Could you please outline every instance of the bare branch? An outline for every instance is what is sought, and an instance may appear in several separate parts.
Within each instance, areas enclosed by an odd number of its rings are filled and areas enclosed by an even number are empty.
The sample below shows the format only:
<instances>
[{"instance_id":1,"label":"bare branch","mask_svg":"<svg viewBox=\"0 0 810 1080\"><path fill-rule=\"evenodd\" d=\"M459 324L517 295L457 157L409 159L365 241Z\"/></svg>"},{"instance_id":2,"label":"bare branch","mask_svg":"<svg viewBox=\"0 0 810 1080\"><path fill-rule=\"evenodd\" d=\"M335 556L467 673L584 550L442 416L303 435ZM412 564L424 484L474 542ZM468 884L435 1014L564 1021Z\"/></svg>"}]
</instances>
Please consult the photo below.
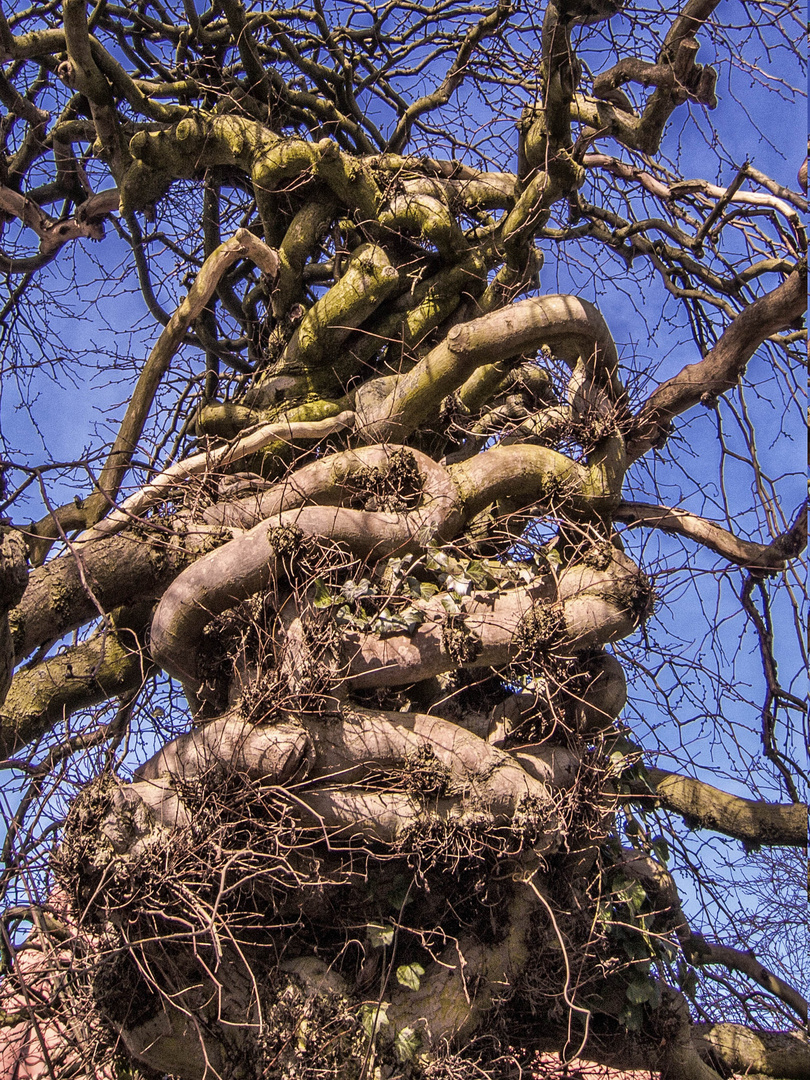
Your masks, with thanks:
<instances>
[{"instance_id":1,"label":"bare branch","mask_svg":"<svg viewBox=\"0 0 810 1080\"><path fill-rule=\"evenodd\" d=\"M807 502L801 507L790 529L768 544L760 544L738 538L728 530L696 514L676 508L633 502L621 502L613 513L615 520L629 524L658 529L693 540L731 561L743 567L774 572L783 568L786 560L797 557L807 546Z\"/></svg>"},{"instance_id":2,"label":"bare branch","mask_svg":"<svg viewBox=\"0 0 810 1080\"><path fill-rule=\"evenodd\" d=\"M279 256L246 230L241 228L234 237L220 245L202 267L186 297L175 312L152 350L142 370L117 436L97 483L98 493L88 497L85 503L85 525L91 526L101 519L112 506L137 444L158 387L187 329L205 307L226 270L241 258L251 258L271 279L276 276Z\"/></svg>"},{"instance_id":3,"label":"bare branch","mask_svg":"<svg viewBox=\"0 0 810 1080\"><path fill-rule=\"evenodd\" d=\"M803 317L806 305L807 273L805 264L798 268L774 291L757 299L740 313L726 329L716 344L700 362L688 365L652 393L636 417L634 434L628 441L628 459L635 460L666 436L673 418L696 404L703 398L713 400L736 385L749 360L764 341Z\"/></svg>"}]
</instances>

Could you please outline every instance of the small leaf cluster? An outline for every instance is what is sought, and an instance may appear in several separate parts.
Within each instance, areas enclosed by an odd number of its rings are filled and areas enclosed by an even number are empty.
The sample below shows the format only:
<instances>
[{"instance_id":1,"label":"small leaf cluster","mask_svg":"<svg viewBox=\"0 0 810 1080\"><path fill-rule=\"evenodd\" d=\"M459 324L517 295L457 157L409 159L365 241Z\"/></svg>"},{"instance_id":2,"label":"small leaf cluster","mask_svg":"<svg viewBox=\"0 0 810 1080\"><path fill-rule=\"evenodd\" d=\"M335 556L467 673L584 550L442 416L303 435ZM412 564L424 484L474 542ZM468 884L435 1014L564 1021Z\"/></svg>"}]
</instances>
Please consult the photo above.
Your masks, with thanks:
<instances>
[{"instance_id":1,"label":"small leaf cluster","mask_svg":"<svg viewBox=\"0 0 810 1080\"><path fill-rule=\"evenodd\" d=\"M461 599L472 594L474 590L492 588L494 580L481 561L451 555L434 547L418 558L410 554L389 559L379 576L350 577L338 586L328 584L323 577L315 577L312 588L312 602L314 609L329 610L330 618L337 626L380 635L404 634L413 635L427 618L421 606L438 595L440 604L450 618L462 612Z\"/></svg>"},{"instance_id":2,"label":"small leaf cluster","mask_svg":"<svg viewBox=\"0 0 810 1080\"><path fill-rule=\"evenodd\" d=\"M625 877L618 870L612 880L609 898L600 900L596 918L602 924L613 947L624 959L629 968L629 976L621 975L625 1001L618 1018L628 1031L640 1031L644 1025L645 1007L657 1008L661 1001L660 987L652 976L652 965L659 958L661 940L651 935L653 916L647 894L642 884L637 880Z\"/></svg>"}]
</instances>

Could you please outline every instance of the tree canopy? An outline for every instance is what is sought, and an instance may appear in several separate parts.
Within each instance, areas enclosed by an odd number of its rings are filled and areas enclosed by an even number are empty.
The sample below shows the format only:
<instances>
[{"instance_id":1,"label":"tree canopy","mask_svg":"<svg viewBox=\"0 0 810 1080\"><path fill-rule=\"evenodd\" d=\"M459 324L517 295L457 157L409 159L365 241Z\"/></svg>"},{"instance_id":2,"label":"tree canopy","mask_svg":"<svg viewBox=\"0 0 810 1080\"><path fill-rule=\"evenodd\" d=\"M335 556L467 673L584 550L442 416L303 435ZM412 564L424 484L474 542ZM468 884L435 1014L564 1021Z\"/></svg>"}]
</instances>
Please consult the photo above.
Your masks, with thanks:
<instances>
[{"instance_id":1,"label":"tree canopy","mask_svg":"<svg viewBox=\"0 0 810 1080\"><path fill-rule=\"evenodd\" d=\"M0 1078L461 1080L560 1075L576 1060L690 1080L734 1075L808 1078L806 922L801 890L806 839L805 465L806 148L796 120L804 78L802 11L792 0L687 0L680 9L621 0L312 2L311 6L196 0L38 0L0 15L0 347L3 359L0 566L0 745L5 773Z\"/></svg>"}]
</instances>

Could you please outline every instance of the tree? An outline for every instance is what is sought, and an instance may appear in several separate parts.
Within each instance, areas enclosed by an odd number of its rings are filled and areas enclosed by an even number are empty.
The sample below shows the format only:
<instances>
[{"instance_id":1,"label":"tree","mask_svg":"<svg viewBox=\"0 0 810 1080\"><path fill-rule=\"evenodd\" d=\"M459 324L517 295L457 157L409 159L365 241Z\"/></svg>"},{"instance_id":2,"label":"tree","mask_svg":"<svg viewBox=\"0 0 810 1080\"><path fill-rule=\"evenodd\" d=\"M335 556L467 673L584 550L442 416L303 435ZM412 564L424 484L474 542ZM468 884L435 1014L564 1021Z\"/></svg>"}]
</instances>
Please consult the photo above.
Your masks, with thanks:
<instances>
[{"instance_id":1,"label":"tree","mask_svg":"<svg viewBox=\"0 0 810 1080\"><path fill-rule=\"evenodd\" d=\"M98 371L127 389L102 389L114 427L88 429L79 459L41 462L5 439L1 747L12 777L4 876L3 1076L457 1077L517 1075L538 1051L695 1080L740 1073L797 1079L810 1073L797 939L766 933L768 906L789 924L792 854L804 847L801 595L807 512L788 456L801 422L807 203L768 148L774 179L754 165L756 108L781 116L801 71L797 6L688 0L678 13L611 0L549 0L544 6L314 2L310 8L219 0L204 12L194 3L36 2L0 19L5 378L32 411L49 374L87 388ZM76 321L95 290L91 346L76 345ZM133 315L135 282L150 318ZM618 347L607 323L624 322Z\"/></svg>"}]
</instances>

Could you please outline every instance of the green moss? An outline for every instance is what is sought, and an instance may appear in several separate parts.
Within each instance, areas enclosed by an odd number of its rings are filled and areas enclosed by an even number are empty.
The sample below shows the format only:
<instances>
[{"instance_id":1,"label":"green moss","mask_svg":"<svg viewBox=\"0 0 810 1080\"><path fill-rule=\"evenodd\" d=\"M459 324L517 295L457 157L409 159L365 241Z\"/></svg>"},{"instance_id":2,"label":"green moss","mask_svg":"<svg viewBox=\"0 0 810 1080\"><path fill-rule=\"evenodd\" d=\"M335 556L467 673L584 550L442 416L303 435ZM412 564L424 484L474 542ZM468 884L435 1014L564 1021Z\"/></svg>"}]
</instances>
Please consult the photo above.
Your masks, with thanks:
<instances>
[{"instance_id":1,"label":"green moss","mask_svg":"<svg viewBox=\"0 0 810 1080\"><path fill-rule=\"evenodd\" d=\"M141 531L144 538L149 540L148 549L148 558L156 574L160 577L167 572L170 566L171 562L169 551L167 545L161 541L156 542L153 534L151 534L148 523L143 525L136 525L135 529Z\"/></svg>"},{"instance_id":2,"label":"green moss","mask_svg":"<svg viewBox=\"0 0 810 1080\"><path fill-rule=\"evenodd\" d=\"M291 407L287 401L279 408L268 411L264 419L271 420L283 417L288 423L301 422L314 422L333 417L346 409L346 399L335 401L313 397Z\"/></svg>"},{"instance_id":3,"label":"green moss","mask_svg":"<svg viewBox=\"0 0 810 1080\"><path fill-rule=\"evenodd\" d=\"M119 204L122 217L151 207L166 194L174 177L161 170L155 169L141 161L135 160L126 171L119 186Z\"/></svg>"},{"instance_id":4,"label":"green moss","mask_svg":"<svg viewBox=\"0 0 810 1080\"><path fill-rule=\"evenodd\" d=\"M302 370L313 371L325 364L332 364L336 358L335 353L347 336L350 329L362 324L399 285L399 275L383 248L377 245L367 244L357 249L352 256L345 273L320 299L307 310L286 349L284 362L298 365Z\"/></svg>"}]
</instances>

